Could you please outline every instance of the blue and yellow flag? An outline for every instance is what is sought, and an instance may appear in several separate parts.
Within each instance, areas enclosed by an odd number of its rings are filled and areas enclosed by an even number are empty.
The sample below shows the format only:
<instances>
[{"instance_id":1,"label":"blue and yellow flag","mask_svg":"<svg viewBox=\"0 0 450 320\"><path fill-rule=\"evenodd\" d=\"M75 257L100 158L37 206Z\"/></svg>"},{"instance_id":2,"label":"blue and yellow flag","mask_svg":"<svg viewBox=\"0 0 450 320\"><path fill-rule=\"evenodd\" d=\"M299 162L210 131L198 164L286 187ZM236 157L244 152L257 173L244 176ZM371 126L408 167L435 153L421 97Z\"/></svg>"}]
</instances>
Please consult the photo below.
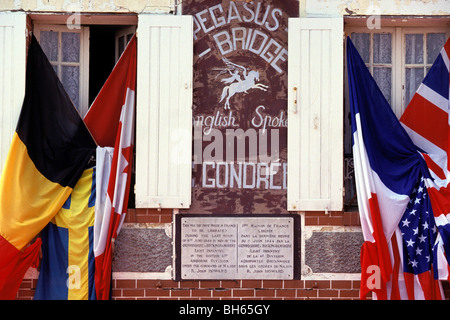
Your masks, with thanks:
<instances>
[{"instance_id":1,"label":"blue and yellow flag","mask_svg":"<svg viewBox=\"0 0 450 320\"><path fill-rule=\"evenodd\" d=\"M42 241L42 261L34 300L90 300L95 299L94 277L95 273L93 247L94 206L95 202L95 168L86 169L62 208L41 233Z\"/></svg>"}]
</instances>

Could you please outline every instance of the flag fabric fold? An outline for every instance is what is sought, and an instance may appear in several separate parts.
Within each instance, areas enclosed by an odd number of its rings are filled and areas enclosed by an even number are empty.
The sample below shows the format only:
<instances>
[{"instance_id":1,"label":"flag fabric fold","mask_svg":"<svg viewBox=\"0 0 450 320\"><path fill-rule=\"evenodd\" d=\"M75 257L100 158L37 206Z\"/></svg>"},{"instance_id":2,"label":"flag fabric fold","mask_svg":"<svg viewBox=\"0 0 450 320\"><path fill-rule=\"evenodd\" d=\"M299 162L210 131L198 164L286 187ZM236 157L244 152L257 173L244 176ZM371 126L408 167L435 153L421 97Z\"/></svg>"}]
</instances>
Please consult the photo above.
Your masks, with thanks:
<instances>
[{"instance_id":1,"label":"flag fabric fold","mask_svg":"<svg viewBox=\"0 0 450 320\"><path fill-rule=\"evenodd\" d=\"M449 114L450 105L449 101L450 75L450 37L446 42L426 76L400 119L401 123L410 136L415 145L421 150L430 172L430 177L424 181L429 196L436 226L439 232L437 236L435 247L435 276L442 280L448 280L450 274L449 269L450 255L445 253L450 251L450 188L449 137L450 133L449 126L450 121Z\"/></svg>"},{"instance_id":2,"label":"flag fabric fold","mask_svg":"<svg viewBox=\"0 0 450 320\"><path fill-rule=\"evenodd\" d=\"M405 131L399 124L387 101L373 79L350 39L347 38L347 62L349 91L351 112L353 151L358 202L364 238L364 242L361 252L361 263L362 273L360 297L364 298L369 291L375 291L379 297L386 298L386 285L392 273L392 266L388 247L388 243L396 228L404 212L409 201L409 195L412 191L420 173L420 157ZM371 288L368 284L369 271L374 266L378 268L381 278L381 285Z\"/></svg>"},{"instance_id":3,"label":"flag fabric fold","mask_svg":"<svg viewBox=\"0 0 450 320\"><path fill-rule=\"evenodd\" d=\"M35 300L95 300L94 276L95 268L93 250L93 238L94 210L96 190L95 167L85 170L76 185L71 194L57 214L41 233L42 243L42 258L39 276L34 297Z\"/></svg>"},{"instance_id":4,"label":"flag fabric fold","mask_svg":"<svg viewBox=\"0 0 450 320\"><path fill-rule=\"evenodd\" d=\"M32 244L23 250L19 250L2 237L0 237L0 251L2 254L2 258L0 258L0 300L10 300L14 299L26 272L31 267L37 267L39 264L39 252L42 242L40 238L39 238Z\"/></svg>"},{"instance_id":5,"label":"flag fabric fold","mask_svg":"<svg viewBox=\"0 0 450 320\"><path fill-rule=\"evenodd\" d=\"M431 177L427 160L420 148L414 144L407 131L399 122L371 75L349 37L347 43L347 64L352 126L353 150L356 183L362 228L365 241L361 250L361 281L360 298L364 299L370 291L378 299L442 299L442 293L439 284L435 279L435 271L433 247L439 235L435 232L433 213L430 203L432 199L424 185Z\"/></svg>"},{"instance_id":6,"label":"flag fabric fold","mask_svg":"<svg viewBox=\"0 0 450 320\"><path fill-rule=\"evenodd\" d=\"M27 248L26 247L57 213L66 201L86 167L93 158L96 145L90 134L34 36L33 36L29 47L27 63L25 96L20 115L0 181L0 243L5 250L0 257L0 297L13 298L28 267L34 262L40 246L40 240ZM11 273L15 268L11 262L15 259L17 268L24 272L20 276L11 277Z\"/></svg>"},{"instance_id":7,"label":"flag fabric fold","mask_svg":"<svg viewBox=\"0 0 450 320\"><path fill-rule=\"evenodd\" d=\"M134 117L136 82L136 36L134 35L84 118L85 122L98 144L97 153L97 191L95 209L94 238L95 274L96 297L100 300L105 300L110 298L112 268L112 258L114 242L119 233L126 214L131 177L131 173L133 154Z\"/></svg>"}]
</instances>

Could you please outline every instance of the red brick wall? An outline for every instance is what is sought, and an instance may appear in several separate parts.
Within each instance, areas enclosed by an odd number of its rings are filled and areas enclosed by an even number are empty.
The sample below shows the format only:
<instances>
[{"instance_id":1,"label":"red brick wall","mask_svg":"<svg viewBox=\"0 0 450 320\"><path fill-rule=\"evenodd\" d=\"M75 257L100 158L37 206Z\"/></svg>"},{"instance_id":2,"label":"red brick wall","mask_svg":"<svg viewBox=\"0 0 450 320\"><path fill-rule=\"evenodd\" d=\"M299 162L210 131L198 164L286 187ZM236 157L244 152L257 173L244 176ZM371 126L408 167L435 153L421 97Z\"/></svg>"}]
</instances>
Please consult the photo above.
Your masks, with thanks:
<instances>
[{"instance_id":1,"label":"red brick wall","mask_svg":"<svg viewBox=\"0 0 450 320\"><path fill-rule=\"evenodd\" d=\"M128 279L113 279L113 285L112 298L116 300L140 300L144 299L153 300L183 299L200 300L208 299L219 300L267 299L300 300L310 299L321 300L358 300L360 281L352 280L245 280L207 281L187 281ZM360 225L358 212L330 212L326 214L322 212L311 212L305 214L305 225L354 226ZM151 209L130 209L127 214L126 221L130 223L172 223L172 210L159 211ZM17 299L33 300L37 281L36 279L25 279L18 292ZM450 300L450 287L448 282L443 283L445 295Z\"/></svg>"},{"instance_id":2,"label":"red brick wall","mask_svg":"<svg viewBox=\"0 0 450 320\"><path fill-rule=\"evenodd\" d=\"M309 299L330 300L341 299L348 300L359 299L359 281L323 280L319 281L303 280L237 280L215 281L188 281L156 280L147 280L115 279L113 283L112 299L117 300L158 300L179 299L202 300L208 299L219 300L242 300L249 299L258 300L271 299L290 300L297 299L302 300ZM17 300L33 300L37 279L24 279L18 293Z\"/></svg>"},{"instance_id":3,"label":"red brick wall","mask_svg":"<svg viewBox=\"0 0 450 320\"><path fill-rule=\"evenodd\" d=\"M118 279L113 281L113 300L180 300L184 299L195 300L241 300L250 299L257 300L261 299L300 300L310 299L315 300L359 300L359 290L360 282L353 280L286 280L282 281L272 280L248 280L206 281L184 281L178 282L170 280L150 280ZM17 300L33 300L37 279L24 279L17 295ZM450 286L448 282L442 282L446 299L450 300Z\"/></svg>"},{"instance_id":4,"label":"red brick wall","mask_svg":"<svg viewBox=\"0 0 450 320\"><path fill-rule=\"evenodd\" d=\"M237 280L215 281L184 281L178 282L170 280L115 280L115 287L113 294L113 299L202 299L216 299L220 300L227 299L302 299L357 299L359 296L359 281L331 281L279 280Z\"/></svg>"},{"instance_id":5,"label":"red brick wall","mask_svg":"<svg viewBox=\"0 0 450 320\"><path fill-rule=\"evenodd\" d=\"M342 226L358 226L360 225L358 212L338 212L332 211L327 213L316 211L305 213L305 226L319 225ZM155 209L128 209L127 215L125 221L129 223L168 223L172 222L172 210L166 209L159 211Z\"/></svg>"}]
</instances>

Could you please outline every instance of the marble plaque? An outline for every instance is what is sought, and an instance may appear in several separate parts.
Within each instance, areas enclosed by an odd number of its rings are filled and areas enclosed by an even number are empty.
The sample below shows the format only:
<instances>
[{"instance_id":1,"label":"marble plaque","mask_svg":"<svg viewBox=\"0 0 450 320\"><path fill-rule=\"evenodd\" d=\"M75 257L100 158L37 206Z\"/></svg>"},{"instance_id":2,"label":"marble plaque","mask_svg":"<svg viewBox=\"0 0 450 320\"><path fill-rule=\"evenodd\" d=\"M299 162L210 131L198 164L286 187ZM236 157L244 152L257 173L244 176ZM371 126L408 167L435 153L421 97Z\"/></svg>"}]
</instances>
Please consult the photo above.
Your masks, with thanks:
<instances>
[{"instance_id":1,"label":"marble plaque","mask_svg":"<svg viewBox=\"0 0 450 320\"><path fill-rule=\"evenodd\" d=\"M184 216L179 221L179 238L177 251L180 271L179 275L182 280L193 279L293 279L295 255L294 218L289 216L267 217L249 217L233 216L219 217L215 216L201 217L194 217Z\"/></svg>"}]
</instances>

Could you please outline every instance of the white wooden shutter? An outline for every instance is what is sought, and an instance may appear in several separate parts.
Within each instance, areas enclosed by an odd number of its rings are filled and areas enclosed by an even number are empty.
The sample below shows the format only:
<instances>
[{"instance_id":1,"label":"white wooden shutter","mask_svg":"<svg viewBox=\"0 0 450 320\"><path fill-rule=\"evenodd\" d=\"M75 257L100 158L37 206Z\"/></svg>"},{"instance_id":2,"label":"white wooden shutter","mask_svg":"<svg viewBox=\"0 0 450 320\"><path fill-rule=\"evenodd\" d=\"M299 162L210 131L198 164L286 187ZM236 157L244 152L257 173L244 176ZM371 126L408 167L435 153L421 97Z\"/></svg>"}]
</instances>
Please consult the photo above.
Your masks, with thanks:
<instances>
[{"instance_id":1,"label":"white wooden shutter","mask_svg":"<svg viewBox=\"0 0 450 320\"><path fill-rule=\"evenodd\" d=\"M136 157L136 207L145 208L189 208L191 201L192 141L192 89L193 67L193 23L192 16L182 16L139 14L138 21L137 108Z\"/></svg>"},{"instance_id":2,"label":"white wooden shutter","mask_svg":"<svg viewBox=\"0 0 450 320\"><path fill-rule=\"evenodd\" d=\"M288 206L288 210L299 211L322 210L342 210L343 202L343 22L342 18L289 18L288 103Z\"/></svg>"},{"instance_id":3,"label":"white wooden shutter","mask_svg":"<svg viewBox=\"0 0 450 320\"><path fill-rule=\"evenodd\" d=\"M26 14L22 12L2 12L0 15L0 174L3 169L17 123L23 101L25 89L26 51Z\"/></svg>"}]
</instances>

